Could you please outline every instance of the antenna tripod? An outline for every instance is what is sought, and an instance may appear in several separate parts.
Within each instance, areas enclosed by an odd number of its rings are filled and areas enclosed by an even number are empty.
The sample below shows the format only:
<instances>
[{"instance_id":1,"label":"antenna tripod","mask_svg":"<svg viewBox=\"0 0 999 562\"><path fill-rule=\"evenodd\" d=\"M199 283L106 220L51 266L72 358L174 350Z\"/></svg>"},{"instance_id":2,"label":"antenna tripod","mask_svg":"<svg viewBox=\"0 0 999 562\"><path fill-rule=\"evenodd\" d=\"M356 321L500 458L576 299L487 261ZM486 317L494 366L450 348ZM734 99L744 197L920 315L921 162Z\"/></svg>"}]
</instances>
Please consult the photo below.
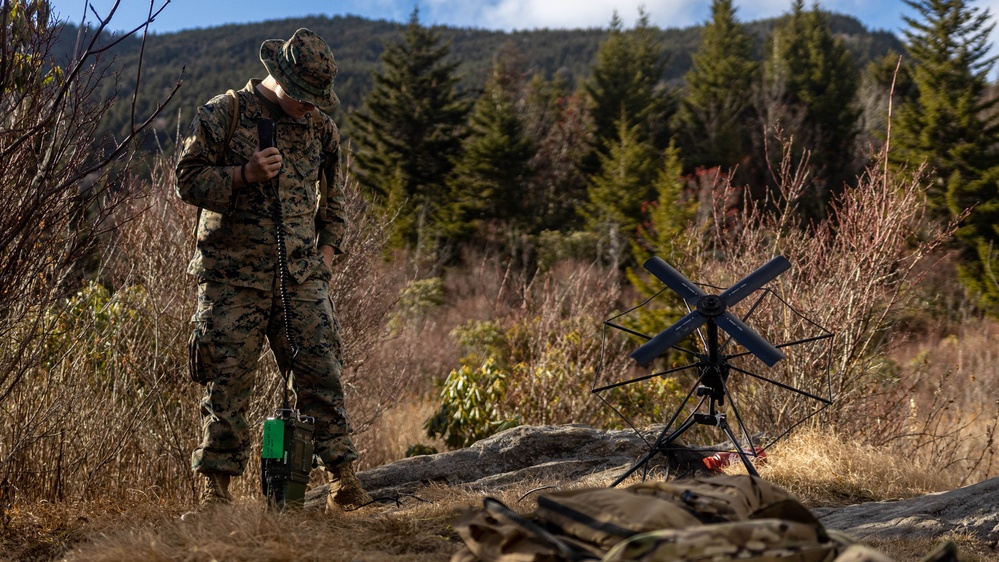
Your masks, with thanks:
<instances>
[{"instance_id":1,"label":"antenna tripod","mask_svg":"<svg viewBox=\"0 0 999 562\"><path fill-rule=\"evenodd\" d=\"M652 337L615 321L650 302L658 293L642 303L605 321L604 343L608 342L606 329L610 328L647 340L629 355L640 367L649 368L672 348L694 358L695 362L660 370L653 368L648 373L625 380L599 385L600 373L595 377L592 392L613 408L642 437L637 428L600 393L626 385L697 369L697 378L680 405L645 455L610 485L615 486L640 468L645 467L656 454L669 452L678 453L667 463L672 466L674 460L690 463L691 448L677 442L682 434L697 425L713 426L722 430L733 446L723 452L737 454L750 475L759 475L749 458L757 458L776 441L832 403L832 387L830 374L832 333L804 317L773 291L763 287L792 266L787 259L778 255L727 289L704 285L722 291L718 294L709 294L659 257L653 256L644 263L645 269L677 294L687 305L687 314ZM767 437L767 443L757 446L744 424L734 396L729 395L727 384L730 373L748 376L786 391L823 404L797 420L789 418ZM827 348L824 354L826 398L791 385L790 372L784 374L784 382L754 373L742 362L730 363L733 359L754 357L771 369L787 356L781 350L825 340ZM790 311L780 318L786 323L780 333L791 334L806 331L801 337L774 345L746 324L766 295L772 295ZM765 291L741 318L732 312L733 307L760 289ZM680 343L696 332L701 334L701 352L683 347ZM672 429L695 394L700 399L693 411L676 429ZM734 415L744 440L742 446L729 425L725 410ZM727 354L721 351L734 341L745 349ZM722 343L718 338L728 336ZM807 331L818 335L807 336Z\"/></svg>"},{"instance_id":2,"label":"antenna tripod","mask_svg":"<svg viewBox=\"0 0 999 562\"><path fill-rule=\"evenodd\" d=\"M646 466L655 455L669 450L669 446L684 433L695 425L718 426L726 435L734 447L749 474L755 476L759 474L749 459L749 455L743 450L727 422L727 416L717 409L723 405L727 391L725 383L729 373L729 366L719 353L718 338L718 327L710 315L706 323L707 339L707 355L703 362L697 365L700 369L700 376L693 387L648 452L629 469L612 483L611 488L616 486L640 468ZM673 422L677 419L690 398L694 393L701 398L697 406L698 411L706 400L709 408L707 413L694 412L675 430L670 432ZM715 302L705 302L708 307L714 306ZM732 405L738 419L738 410ZM712 300L709 295L704 301ZM723 306L718 314L724 311ZM751 440L749 446L753 447Z\"/></svg>"},{"instance_id":3,"label":"antenna tripod","mask_svg":"<svg viewBox=\"0 0 999 562\"><path fill-rule=\"evenodd\" d=\"M731 430L725 414L719 411L727 393L726 383L730 368L727 357L719 352L719 328L764 363L771 367L784 358L784 354L734 314L729 309L792 266L783 256L778 255L743 279L719 294L707 294L659 257L654 256L645 262L644 268L677 293L693 308L681 319L651 338L630 355L638 364L647 367L656 359L704 325L708 334L705 342L706 354L696 354L701 360L693 366L701 369L698 380L648 453L611 485L618 484L696 424L719 427L727 435L750 475L759 475ZM695 392L701 398L694 414L688 417L677 430L667 433ZM739 423L755 456L756 450L740 419ZM708 413L697 413L706 399L708 403ZM738 411L733 402L730 406L738 419Z\"/></svg>"}]
</instances>

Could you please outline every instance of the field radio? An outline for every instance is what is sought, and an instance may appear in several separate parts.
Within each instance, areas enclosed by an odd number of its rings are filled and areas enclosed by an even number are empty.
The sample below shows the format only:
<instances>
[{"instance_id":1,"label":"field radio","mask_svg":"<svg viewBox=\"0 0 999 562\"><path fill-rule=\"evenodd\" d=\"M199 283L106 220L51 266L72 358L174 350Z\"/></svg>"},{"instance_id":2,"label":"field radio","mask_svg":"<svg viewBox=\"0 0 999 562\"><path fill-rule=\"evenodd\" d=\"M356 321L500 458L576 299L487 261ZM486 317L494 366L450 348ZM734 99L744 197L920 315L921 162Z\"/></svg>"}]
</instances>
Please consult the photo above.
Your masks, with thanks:
<instances>
[{"instance_id":1,"label":"field radio","mask_svg":"<svg viewBox=\"0 0 999 562\"><path fill-rule=\"evenodd\" d=\"M261 452L262 487L269 509L281 510L288 506L299 507L304 506L304 498L311 471L315 466L313 450L314 418L301 416L299 410L283 409L276 410L274 416L265 420L263 427L263 444Z\"/></svg>"}]
</instances>

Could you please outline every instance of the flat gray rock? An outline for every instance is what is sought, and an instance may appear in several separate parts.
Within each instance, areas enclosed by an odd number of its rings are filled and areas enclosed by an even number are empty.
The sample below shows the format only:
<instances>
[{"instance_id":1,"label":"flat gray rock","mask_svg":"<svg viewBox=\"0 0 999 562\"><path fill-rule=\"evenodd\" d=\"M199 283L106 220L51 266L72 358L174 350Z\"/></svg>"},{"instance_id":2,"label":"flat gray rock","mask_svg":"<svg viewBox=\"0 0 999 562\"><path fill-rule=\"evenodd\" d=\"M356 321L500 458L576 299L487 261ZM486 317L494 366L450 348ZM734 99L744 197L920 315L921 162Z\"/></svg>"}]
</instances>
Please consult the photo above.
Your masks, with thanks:
<instances>
[{"instance_id":1,"label":"flat gray rock","mask_svg":"<svg viewBox=\"0 0 999 562\"><path fill-rule=\"evenodd\" d=\"M464 449L403 459L382 466L359 472L358 476L369 493L376 498L394 498L408 494L427 486L462 486L474 490L493 490L527 480L557 479L561 481L577 481L600 475L606 480L622 474L649 451L650 444L660 435L663 427L653 427L643 431L641 436L632 430L602 431L583 425L519 426L479 441ZM324 498L328 487L321 486L307 492L306 503L311 504ZM685 468L677 463L702 458L693 450L688 458L674 458L674 468ZM651 468L664 466L664 455L657 455L647 464Z\"/></svg>"},{"instance_id":2,"label":"flat gray rock","mask_svg":"<svg viewBox=\"0 0 999 562\"><path fill-rule=\"evenodd\" d=\"M955 533L966 533L993 545L999 541L999 478L993 478L986 481L949 491L903 500L888 502L873 502L838 508L820 508L813 511L827 528L843 531L855 539L903 537L920 537L933 538Z\"/></svg>"}]
</instances>

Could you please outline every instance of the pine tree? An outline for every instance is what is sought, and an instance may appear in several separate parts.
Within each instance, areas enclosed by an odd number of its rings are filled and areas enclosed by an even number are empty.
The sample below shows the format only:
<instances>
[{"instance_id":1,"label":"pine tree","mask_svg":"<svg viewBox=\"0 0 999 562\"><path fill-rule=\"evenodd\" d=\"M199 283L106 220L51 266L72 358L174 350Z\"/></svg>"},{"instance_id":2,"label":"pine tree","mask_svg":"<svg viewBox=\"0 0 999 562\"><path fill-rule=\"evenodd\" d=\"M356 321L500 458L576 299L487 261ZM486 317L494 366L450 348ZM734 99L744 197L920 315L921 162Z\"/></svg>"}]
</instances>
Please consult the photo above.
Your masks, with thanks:
<instances>
[{"instance_id":1,"label":"pine tree","mask_svg":"<svg viewBox=\"0 0 999 562\"><path fill-rule=\"evenodd\" d=\"M683 254L683 241L690 225L695 220L698 202L687 188L687 180L683 173L683 167L681 153L675 143L670 143L664 154L664 164L657 174L654 184L655 200L646 206L644 215L646 219L640 227L632 248L635 264L641 264L654 255L659 257L674 265L679 264Z\"/></svg>"},{"instance_id":2,"label":"pine tree","mask_svg":"<svg viewBox=\"0 0 999 562\"><path fill-rule=\"evenodd\" d=\"M737 22L731 0L713 0L712 5L712 20L702 29L699 49L692 55L692 68L684 77L684 95L677 115L687 163L710 167L719 166L728 169L740 163L750 155L751 137L757 133L753 111L751 92L757 87L759 66L755 59L752 39Z\"/></svg>"},{"instance_id":3,"label":"pine tree","mask_svg":"<svg viewBox=\"0 0 999 562\"><path fill-rule=\"evenodd\" d=\"M989 166L990 148L995 141L995 123L984 122L981 115L995 103L985 99L988 72L997 58L986 56L990 45L988 38L994 25L989 23L989 11L980 12L962 0L906 0L907 4L919 12L920 21L908 16L903 18L909 28L904 31L907 49L912 59L910 69L917 91L917 99L901 108L898 124L893 130L892 151L894 163L916 166L926 160L936 177L929 191L929 206L939 219L950 216L947 201L947 186L956 173L960 181L973 181Z\"/></svg>"},{"instance_id":4,"label":"pine tree","mask_svg":"<svg viewBox=\"0 0 999 562\"><path fill-rule=\"evenodd\" d=\"M525 188L530 171L529 162L534 152L532 140L526 135L521 115L524 105L524 79L517 67L524 60L511 46L504 46L496 59L490 76L470 118L470 133L465 142L462 156L456 165L450 185L453 199L461 208L453 217L455 234L478 223L494 223L502 227L496 230L523 233L530 230L536 211L531 205L531 199Z\"/></svg>"},{"instance_id":5,"label":"pine tree","mask_svg":"<svg viewBox=\"0 0 999 562\"><path fill-rule=\"evenodd\" d=\"M990 312L999 314L999 287L994 281L996 253L999 243L999 166L996 162L998 133L994 110L996 99L987 95L987 76L997 59L987 55L990 46L989 37L994 26L988 11L972 7L964 0L906 0L907 4L919 13L921 19L906 17L906 43L913 60L910 70L918 97L901 109L898 125L893 131L893 159L896 164L916 165L926 161L934 175L928 191L928 204L934 216L942 220L952 219L972 207L971 212L956 234L963 244L965 263L959 267L959 276L963 284Z\"/></svg>"},{"instance_id":6,"label":"pine tree","mask_svg":"<svg viewBox=\"0 0 999 562\"><path fill-rule=\"evenodd\" d=\"M858 119L860 112L856 102L859 74L850 54L840 39L834 37L826 19L817 6L806 12L802 0L795 0L790 14L782 21L769 39L764 69L765 88L770 101L765 121L770 125L777 124L794 137L792 150L799 154L802 150L810 151L809 163L816 188L812 205L802 205L808 219L823 218L829 198L842 190L844 183L854 181L859 168L855 158L854 141L858 133Z\"/></svg>"},{"instance_id":7,"label":"pine tree","mask_svg":"<svg viewBox=\"0 0 999 562\"><path fill-rule=\"evenodd\" d=\"M980 306L994 316L999 317L999 164L988 169L978 178L969 182L960 182L952 185L951 192L960 191L963 202L950 201L952 208L957 209L964 205L975 205L968 218L956 232L956 236L963 242L965 259L958 267L958 277L970 294L976 297Z\"/></svg>"},{"instance_id":8,"label":"pine tree","mask_svg":"<svg viewBox=\"0 0 999 562\"><path fill-rule=\"evenodd\" d=\"M374 87L365 98L363 109L352 118L354 129L352 133L357 145L354 171L362 187L368 190L380 203L385 204L390 196L397 206L389 209L397 214L398 240L405 246L435 247L442 234L442 211L448 204L445 185L456 157L460 154L464 126L470 103L457 94L457 62L447 62L450 45L441 43L440 34L419 24L418 11L414 9L401 41L388 44L381 58L382 71L374 74Z\"/></svg>"},{"instance_id":9,"label":"pine tree","mask_svg":"<svg viewBox=\"0 0 999 562\"><path fill-rule=\"evenodd\" d=\"M642 266L650 257L657 256L679 270L687 270L684 258L687 254L685 244L691 224L696 220L698 200L688 187L688 179L684 176L681 152L672 141L665 151L662 168L658 171L654 185L656 199L645 205L645 219L632 242L632 255L634 266L626 268L626 276L632 286L644 297L652 297L663 289L662 282L646 271ZM654 326L662 326L665 318L675 320L680 318L686 311L674 306L663 306L650 303L650 307L643 307L637 316L633 328L642 331L655 331Z\"/></svg>"},{"instance_id":10,"label":"pine tree","mask_svg":"<svg viewBox=\"0 0 999 562\"><path fill-rule=\"evenodd\" d=\"M617 14L613 16L607 38L601 43L591 78L583 86L592 101L592 114L594 126L593 153L584 164L585 172L595 172L601 154L605 155L617 141L619 120L624 119L625 128L633 129L641 140L661 149L667 145L670 134L668 123L675 110L676 101L662 83L666 59L658 30L650 24L648 14L640 10L638 22L633 30L625 31Z\"/></svg>"},{"instance_id":11,"label":"pine tree","mask_svg":"<svg viewBox=\"0 0 999 562\"><path fill-rule=\"evenodd\" d=\"M585 219L588 230L597 234L600 241L600 252L607 261L616 267L624 263L625 253L635 239L642 216L642 206L653 198L653 185L657 169L657 151L641 134L639 125L628 125L627 119L623 118L618 122L617 142L610 147L609 152L600 158L600 173L592 178L588 190L588 199L581 212Z\"/></svg>"},{"instance_id":12,"label":"pine tree","mask_svg":"<svg viewBox=\"0 0 999 562\"><path fill-rule=\"evenodd\" d=\"M999 124L995 117L995 98L988 95L988 75L997 58L988 56L993 25L988 10L978 10L962 0L905 0L907 4L919 13L919 19L906 17L906 46L913 60L909 67L917 98L902 107L897 127L892 130L892 160L894 164L914 166L926 161L933 175L927 193L927 203L932 216L940 220L950 220L971 209L955 235L961 243L964 261L958 267L958 276L965 288L990 313L999 315L999 279L995 274L999 257L999 168L996 157Z\"/></svg>"}]
</instances>

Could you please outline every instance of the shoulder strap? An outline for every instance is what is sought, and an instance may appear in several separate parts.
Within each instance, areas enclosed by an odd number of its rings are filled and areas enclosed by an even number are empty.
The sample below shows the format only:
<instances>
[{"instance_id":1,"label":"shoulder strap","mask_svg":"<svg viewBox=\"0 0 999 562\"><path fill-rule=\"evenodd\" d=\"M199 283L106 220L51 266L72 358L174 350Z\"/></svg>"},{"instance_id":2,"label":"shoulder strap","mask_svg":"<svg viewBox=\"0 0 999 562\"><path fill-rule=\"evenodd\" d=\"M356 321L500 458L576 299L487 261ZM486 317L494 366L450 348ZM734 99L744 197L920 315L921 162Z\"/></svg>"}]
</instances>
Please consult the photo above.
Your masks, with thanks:
<instances>
[{"instance_id":1,"label":"shoulder strap","mask_svg":"<svg viewBox=\"0 0 999 562\"><path fill-rule=\"evenodd\" d=\"M230 116L227 134L223 146L227 148L231 142L240 119L240 99L236 91L230 89L225 93L231 99L230 108ZM217 164L221 165L224 158L225 150L220 152Z\"/></svg>"},{"instance_id":2,"label":"shoulder strap","mask_svg":"<svg viewBox=\"0 0 999 562\"><path fill-rule=\"evenodd\" d=\"M230 118L228 130L224 145L227 148L231 142L235 131L238 125L240 116L240 100L238 95L233 89L229 89L225 94L231 98ZM196 220L194 226L194 236L197 240L197 231L203 209L198 206ZM217 163L221 165L221 161L224 157L225 150L220 153L219 160Z\"/></svg>"},{"instance_id":3,"label":"shoulder strap","mask_svg":"<svg viewBox=\"0 0 999 562\"><path fill-rule=\"evenodd\" d=\"M226 93L232 100L230 116L230 123L226 140L226 147L230 143L239 122L240 113L239 109L240 101L239 97L233 89L229 89Z\"/></svg>"}]
</instances>

